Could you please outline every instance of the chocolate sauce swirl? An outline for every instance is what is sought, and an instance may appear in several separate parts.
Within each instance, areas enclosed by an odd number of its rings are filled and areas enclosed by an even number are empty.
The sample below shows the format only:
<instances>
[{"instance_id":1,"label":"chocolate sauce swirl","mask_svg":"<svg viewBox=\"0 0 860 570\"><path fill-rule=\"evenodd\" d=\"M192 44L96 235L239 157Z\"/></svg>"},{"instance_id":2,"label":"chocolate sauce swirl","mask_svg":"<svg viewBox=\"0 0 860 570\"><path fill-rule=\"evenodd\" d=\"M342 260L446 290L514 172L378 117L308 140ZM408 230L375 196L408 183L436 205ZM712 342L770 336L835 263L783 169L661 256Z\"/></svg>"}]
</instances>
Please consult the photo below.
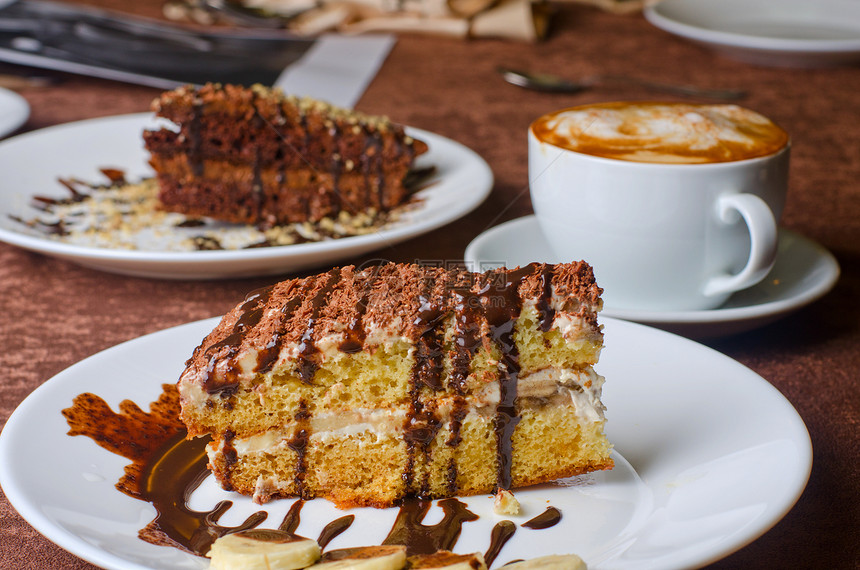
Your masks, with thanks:
<instances>
[{"instance_id":1,"label":"chocolate sauce swirl","mask_svg":"<svg viewBox=\"0 0 860 570\"><path fill-rule=\"evenodd\" d=\"M179 410L178 393L174 385L164 385L164 392L150 407L150 413L145 413L131 401L122 401L117 414L99 397L93 394L81 394L74 399L72 406L62 411L70 428L69 435L86 435L106 450L132 460L116 485L118 490L131 497L152 503L158 516L139 532L140 539L153 544L172 546L195 554L204 555L216 538L227 533L256 527L267 518L265 511L255 512L235 527L220 526L217 521L233 504L229 501L221 501L210 511L195 511L187 507L189 497L207 475L206 438L187 440L184 426L178 418Z\"/></svg>"},{"instance_id":2,"label":"chocolate sauce swirl","mask_svg":"<svg viewBox=\"0 0 860 570\"><path fill-rule=\"evenodd\" d=\"M351 526L355 519L355 515L346 515L328 523L321 532L317 542L321 549L325 549L328 544L335 538L347 530Z\"/></svg>"},{"instance_id":3,"label":"chocolate sauce swirl","mask_svg":"<svg viewBox=\"0 0 860 570\"><path fill-rule=\"evenodd\" d=\"M300 516L302 508L304 505L304 500L298 498L291 506L278 528L282 531L290 533L295 533L300 523L301 518Z\"/></svg>"},{"instance_id":4,"label":"chocolate sauce swirl","mask_svg":"<svg viewBox=\"0 0 860 570\"><path fill-rule=\"evenodd\" d=\"M437 504L443 509L444 514L441 521L434 525L424 525L423 521L431 505L429 501L417 500L408 500L404 502L399 511L391 530L383 542L384 545L401 545L406 546L408 555L429 554L442 550L452 550L456 543L461 532L463 523L477 520L478 516L468 510L465 504L453 498L440 500Z\"/></svg>"},{"instance_id":5,"label":"chocolate sauce swirl","mask_svg":"<svg viewBox=\"0 0 860 570\"><path fill-rule=\"evenodd\" d=\"M560 511L556 507L548 506L544 512L524 523L520 526L533 529L544 529L554 526L560 522L562 516Z\"/></svg>"},{"instance_id":6,"label":"chocolate sauce swirl","mask_svg":"<svg viewBox=\"0 0 860 570\"><path fill-rule=\"evenodd\" d=\"M516 531L516 526L512 521L504 520L496 524L492 530L490 544L484 555L484 558L487 568L490 568L505 544L512 538Z\"/></svg>"}]
</instances>

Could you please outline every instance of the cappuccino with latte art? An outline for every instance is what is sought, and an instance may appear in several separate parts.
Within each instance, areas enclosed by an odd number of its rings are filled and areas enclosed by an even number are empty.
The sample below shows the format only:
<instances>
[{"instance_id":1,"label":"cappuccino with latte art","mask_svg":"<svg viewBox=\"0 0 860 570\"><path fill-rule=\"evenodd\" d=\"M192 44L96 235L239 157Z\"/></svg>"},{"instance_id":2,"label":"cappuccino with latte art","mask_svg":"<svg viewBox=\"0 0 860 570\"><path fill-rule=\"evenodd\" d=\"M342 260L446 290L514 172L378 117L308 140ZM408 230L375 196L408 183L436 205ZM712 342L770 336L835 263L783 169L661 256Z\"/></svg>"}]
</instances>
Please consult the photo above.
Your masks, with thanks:
<instances>
[{"instance_id":1,"label":"cappuccino with latte art","mask_svg":"<svg viewBox=\"0 0 860 570\"><path fill-rule=\"evenodd\" d=\"M532 125L532 131L539 140L572 151L599 157L637 162L646 162L672 164L730 162L771 155L787 145L789 137L785 131L767 118L751 110L734 105L702 105L682 103L611 102L581 106L564 110L543 116Z\"/></svg>"},{"instance_id":2,"label":"cappuccino with latte art","mask_svg":"<svg viewBox=\"0 0 860 570\"><path fill-rule=\"evenodd\" d=\"M587 260L593 268L607 308L649 311L692 311L718 308L733 293L758 283L767 275L776 259L778 234L777 225L786 197L790 144L787 132L762 115L739 106L678 103L616 102L588 105L549 113L534 120L528 133L530 193L536 217L556 261Z\"/></svg>"}]
</instances>

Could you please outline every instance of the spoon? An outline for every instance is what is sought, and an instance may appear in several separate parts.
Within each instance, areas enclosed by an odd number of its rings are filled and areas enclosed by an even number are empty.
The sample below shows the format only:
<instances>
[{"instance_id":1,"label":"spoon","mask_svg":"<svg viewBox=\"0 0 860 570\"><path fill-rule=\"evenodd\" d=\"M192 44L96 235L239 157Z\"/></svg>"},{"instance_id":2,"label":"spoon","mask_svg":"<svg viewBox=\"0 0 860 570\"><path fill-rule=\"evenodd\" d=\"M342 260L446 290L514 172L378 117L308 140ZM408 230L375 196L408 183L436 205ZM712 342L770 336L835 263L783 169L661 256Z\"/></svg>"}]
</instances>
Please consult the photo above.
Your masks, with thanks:
<instances>
[{"instance_id":1,"label":"spoon","mask_svg":"<svg viewBox=\"0 0 860 570\"><path fill-rule=\"evenodd\" d=\"M568 93L576 93L591 88L610 83L617 83L641 86L653 90L680 95L705 97L714 99L735 100L747 96L745 91L733 89L709 89L688 85L666 84L632 77L617 75L596 75L575 81L549 74L537 73L532 73L501 67L497 70L507 82L524 88L547 92Z\"/></svg>"},{"instance_id":2,"label":"spoon","mask_svg":"<svg viewBox=\"0 0 860 570\"><path fill-rule=\"evenodd\" d=\"M274 17L267 16L258 11L251 8L246 8L239 4L226 0L203 0L202 4L207 10L221 15L227 20L239 25L272 29L283 28L286 18Z\"/></svg>"}]
</instances>

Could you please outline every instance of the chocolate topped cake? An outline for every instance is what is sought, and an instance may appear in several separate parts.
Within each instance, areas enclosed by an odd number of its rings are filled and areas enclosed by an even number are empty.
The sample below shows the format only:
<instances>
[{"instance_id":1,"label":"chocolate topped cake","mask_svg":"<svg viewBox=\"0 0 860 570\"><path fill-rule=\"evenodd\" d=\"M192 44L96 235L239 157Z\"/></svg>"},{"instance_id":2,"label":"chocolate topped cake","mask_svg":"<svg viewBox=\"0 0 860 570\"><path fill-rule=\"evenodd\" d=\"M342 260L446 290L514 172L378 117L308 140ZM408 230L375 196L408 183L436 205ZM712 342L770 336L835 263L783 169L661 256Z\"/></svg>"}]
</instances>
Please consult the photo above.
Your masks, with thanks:
<instances>
[{"instance_id":1,"label":"chocolate topped cake","mask_svg":"<svg viewBox=\"0 0 860 570\"><path fill-rule=\"evenodd\" d=\"M226 316L194 352L178 382L183 419L191 436L212 436L208 449L210 467L224 488L251 495L260 502L275 496L326 497L343 506L366 505L385 507L406 496L431 498L482 493L545 482L611 466L610 446L603 433L602 379L593 369L602 347L602 333L597 321L601 292L587 263L554 265L533 264L523 268L482 273L394 264L366 268L342 267L314 276L286 281L252 293Z\"/></svg>"},{"instance_id":2,"label":"chocolate topped cake","mask_svg":"<svg viewBox=\"0 0 860 570\"><path fill-rule=\"evenodd\" d=\"M188 86L166 92L153 102L154 113L176 125L144 132L144 141L159 183L159 199L164 209L192 216L209 217L223 221L267 226L299 222L314 222L337 215L387 211L403 203L410 195L403 183L415 157L427 151L427 145L405 134L403 128L382 117L375 117L340 108L315 100L284 95L280 90L256 85L250 88L232 85L208 84L198 89Z\"/></svg>"}]
</instances>

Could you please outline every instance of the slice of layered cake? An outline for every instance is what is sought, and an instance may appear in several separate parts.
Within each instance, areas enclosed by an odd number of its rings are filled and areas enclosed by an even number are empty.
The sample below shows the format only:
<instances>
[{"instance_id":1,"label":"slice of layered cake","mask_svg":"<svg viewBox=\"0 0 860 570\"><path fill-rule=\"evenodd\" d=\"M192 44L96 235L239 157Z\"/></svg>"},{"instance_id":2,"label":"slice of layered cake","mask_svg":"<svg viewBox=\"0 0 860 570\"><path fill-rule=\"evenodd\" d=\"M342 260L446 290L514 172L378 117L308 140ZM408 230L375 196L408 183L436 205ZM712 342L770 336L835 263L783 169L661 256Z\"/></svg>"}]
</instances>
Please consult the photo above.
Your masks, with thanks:
<instances>
[{"instance_id":1,"label":"slice of layered cake","mask_svg":"<svg viewBox=\"0 0 860 570\"><path fill-rule=\"evenodd\" d=\"M251 294L227 315L194 352L178 382L183 418L190 436L210 436L209 466L224 488L252 496L261 503L275 496L327 497L341 506L387 506L404 497L436 498L483 493L546 482L612 466L610 446L603 432L602 378L593 369L602 347L602 332L597 320L601 292L587 263L532 266L475 273L414 265L389 264L361 269L343 266L315 276L289 280Z\"/></svg>"},{"instance_id":2,"label":"slice of layered cake","mask_svg":"<svg viewBox=\"0 0 860 570\"><path fill-rule=\"evenodd\" d=\"M144 133L144 142L159 184L159 199L164 209L188 215L263 226L299 222L314 222L341 214L385 212L403 203L410 196L404 182L416 156L426 152L427 145L405 134L403 128L382 117L373 117L315 100L284 95L280 90L256 85L249 88L232 85L208 84L197 89L189 86L166 92L153 102L154 113L174 124Z\"/></svg>"}]
</instances>

